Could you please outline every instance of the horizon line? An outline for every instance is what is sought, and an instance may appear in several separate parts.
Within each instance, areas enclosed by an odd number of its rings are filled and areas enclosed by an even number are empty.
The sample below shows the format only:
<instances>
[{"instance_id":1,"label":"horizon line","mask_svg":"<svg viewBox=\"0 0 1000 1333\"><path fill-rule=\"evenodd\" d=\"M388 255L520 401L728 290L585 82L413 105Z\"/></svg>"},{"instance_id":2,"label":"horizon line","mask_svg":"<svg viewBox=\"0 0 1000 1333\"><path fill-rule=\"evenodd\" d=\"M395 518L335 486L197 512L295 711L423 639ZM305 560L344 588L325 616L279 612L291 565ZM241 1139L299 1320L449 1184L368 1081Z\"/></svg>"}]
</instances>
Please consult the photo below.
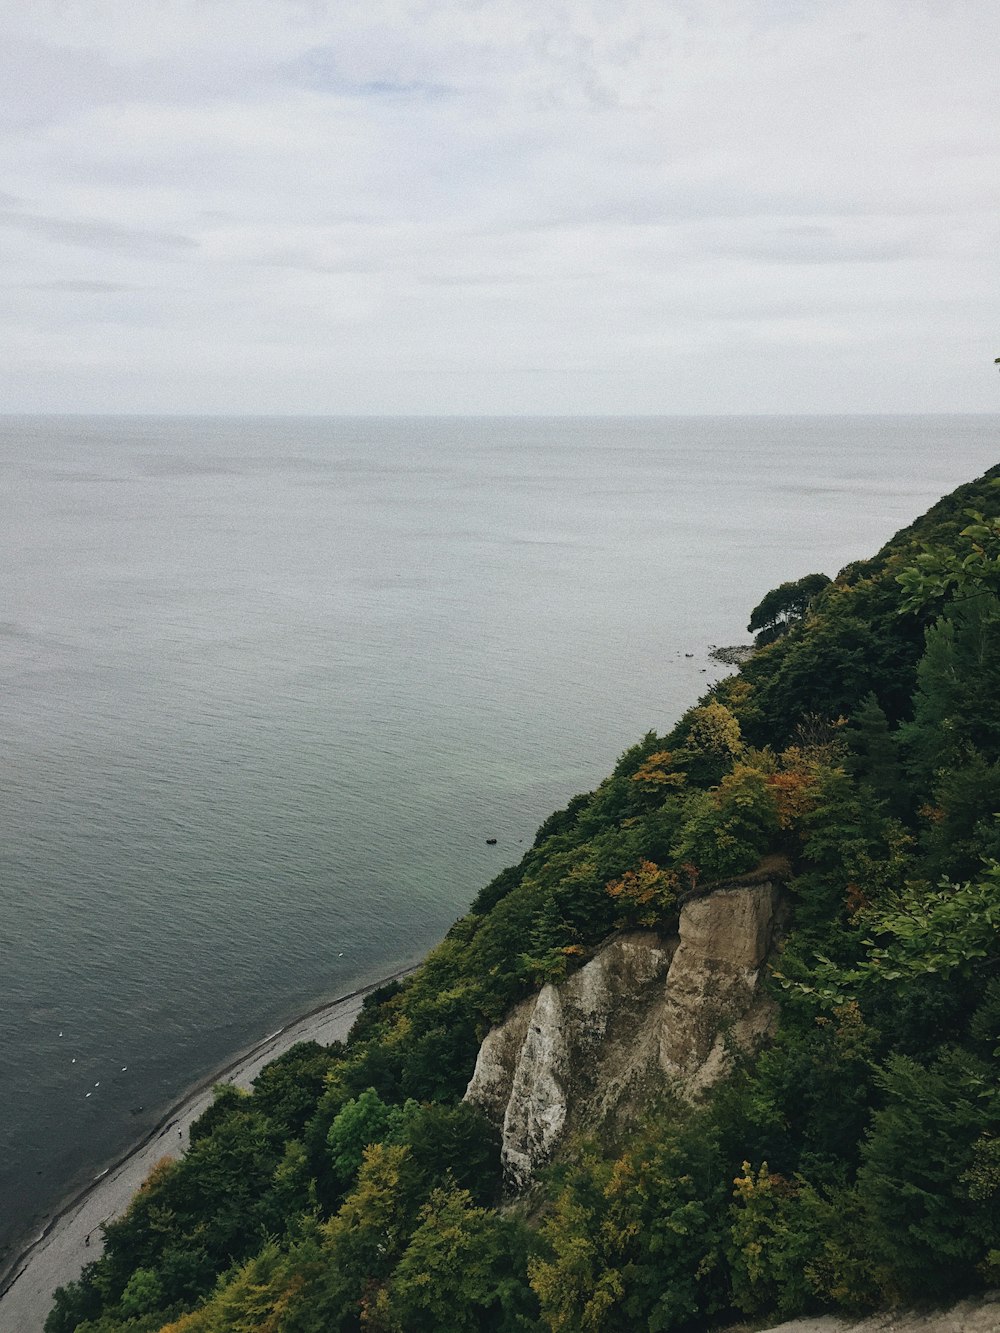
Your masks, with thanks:
<instances>
[{"instance_id":1,"label":"horizon line","mask_svg":"<svg viewBox=\"0 0 1000 1333\"><path fill-rule=\"evenodd\" d=\"M0 420L28 418L47 419L169 419L181 420L202 419L237 420L613 420L730 419L763 418L771 419L846 418L1000 417L1000 408L994 411L967 411L945 410L915 412L895 411L814 411L780 412L773 411L687 412L340 412L273 412L191 411L187 410L163 411L0 410Z\"/></svg>"}]
</instances>

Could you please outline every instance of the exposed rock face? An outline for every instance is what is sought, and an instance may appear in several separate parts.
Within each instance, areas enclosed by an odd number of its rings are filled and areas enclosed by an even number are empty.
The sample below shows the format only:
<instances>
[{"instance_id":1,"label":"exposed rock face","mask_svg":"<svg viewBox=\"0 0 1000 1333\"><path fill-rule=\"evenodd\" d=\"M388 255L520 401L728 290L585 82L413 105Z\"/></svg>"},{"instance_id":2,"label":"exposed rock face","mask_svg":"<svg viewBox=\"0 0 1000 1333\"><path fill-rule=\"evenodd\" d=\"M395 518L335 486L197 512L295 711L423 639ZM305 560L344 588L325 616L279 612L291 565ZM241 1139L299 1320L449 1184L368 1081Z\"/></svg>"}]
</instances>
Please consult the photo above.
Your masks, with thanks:
<instances>
[{"instance_id":1,"label":"exposed rock face","mask_svg":"<svg viewBox=\"0 0 1000 1333\"><path fill-rule=\"evenodd\" d=\"M657 1089L674 1088L683 1095L695 1096L724 1073L730 1044L746 1049L758 1043L772 1021L772 1007L758 991L759 974L772 938L779 893L770 883L721 891L689 902L681 909L678 936L666 939L649 931L618 935L563 985L545 985L537 996L520 1003L484 1040L466 1096L502 1127L502 1151L506 1178L512 1189L522 1188L539 1166L549 1160L567 1129L596 1130L611 1117L623 1115Z\"/></svg>"},{"instance_id":2,"label":"exposed rock face","mask_svg":"<svg viewBox=\"0 0 1000 1333\"><path fill-rule=\"evenodd\" d=\"M766 1032L773 1018L772 1007L758 993L759 974L770 946L778 903L776 887L769 884L723 891L687 903L680 913L679 944L665 986L660 1035L660 1064L665 1074L689 1095L710 1086L725 1071L727 1040L741 1049L752 1049Z\"/></svg>"}]
</instances>

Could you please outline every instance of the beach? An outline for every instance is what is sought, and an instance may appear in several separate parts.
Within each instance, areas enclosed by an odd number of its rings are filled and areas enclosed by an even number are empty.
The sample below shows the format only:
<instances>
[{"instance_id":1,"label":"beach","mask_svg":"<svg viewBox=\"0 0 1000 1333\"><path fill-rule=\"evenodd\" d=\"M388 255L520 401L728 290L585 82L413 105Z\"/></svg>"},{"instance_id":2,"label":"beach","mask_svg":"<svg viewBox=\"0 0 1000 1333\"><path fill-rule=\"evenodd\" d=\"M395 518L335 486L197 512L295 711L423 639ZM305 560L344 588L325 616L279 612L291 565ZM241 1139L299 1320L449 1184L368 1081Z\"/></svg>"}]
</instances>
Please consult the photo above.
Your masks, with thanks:
<instances>
[{"instance_id":1,"label":"beach","mask_svg":"<svg viewBox=\"0 0 1000 1333\"><path fill-rule=\"evenodd\" d=\"M101 1226L121 1215L156 1163L165 1158L179 1158L187 1147L190 1127L212 1103L214 1087L223 1082L247 1089L265 1066L299 1042L314 1041L324 1046L346 1038L369 992L412 973L410 966L319 1007L275 1031L191 1089L165 1115L142 1141L59 1208L41 1232L22 1249L2 1278L0 1294L0 1328L7 1333L41 1333L57 1287L76 1279L86 1264L96 1259L103 1249Z\"/></svg>"}]
</instances>

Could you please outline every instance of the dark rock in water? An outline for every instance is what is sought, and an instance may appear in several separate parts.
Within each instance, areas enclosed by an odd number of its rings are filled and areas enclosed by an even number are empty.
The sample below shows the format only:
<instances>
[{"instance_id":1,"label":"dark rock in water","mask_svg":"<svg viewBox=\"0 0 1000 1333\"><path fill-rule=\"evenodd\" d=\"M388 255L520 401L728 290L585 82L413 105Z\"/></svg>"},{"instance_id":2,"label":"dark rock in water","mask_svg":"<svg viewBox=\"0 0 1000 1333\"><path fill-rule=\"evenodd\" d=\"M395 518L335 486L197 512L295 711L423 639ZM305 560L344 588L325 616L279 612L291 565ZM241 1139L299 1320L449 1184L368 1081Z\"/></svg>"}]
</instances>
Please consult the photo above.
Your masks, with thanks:
<instances>
[{"instance_id":1,"label":"dark rock in water","mask_svg":"<svg viewBox=\"0 0 1000 1333\"><path fill-rule=\"evenodd\" d=\"M496 845L497 841L497 838L494 837L486 839L486 845Z\"/></svg>"}]
</instances>

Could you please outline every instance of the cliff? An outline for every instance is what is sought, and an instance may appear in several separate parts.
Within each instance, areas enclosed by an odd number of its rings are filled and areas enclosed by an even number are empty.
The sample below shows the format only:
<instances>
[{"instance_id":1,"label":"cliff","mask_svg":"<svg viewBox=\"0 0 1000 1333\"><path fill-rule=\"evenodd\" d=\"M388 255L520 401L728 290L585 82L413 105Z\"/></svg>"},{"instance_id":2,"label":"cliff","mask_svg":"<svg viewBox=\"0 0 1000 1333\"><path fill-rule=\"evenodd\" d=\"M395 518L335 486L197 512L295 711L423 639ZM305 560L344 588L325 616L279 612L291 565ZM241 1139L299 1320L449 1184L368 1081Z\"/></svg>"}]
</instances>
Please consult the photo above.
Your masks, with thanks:
<instances>
[{"instance_id":1,"label":"cliff","mask_svg":"<svg viewBox=\"0 0 1000 1333\"><path fill-rule=\"evenodd\" d=\"M158 1168L108 1234L102 1258L59 1293L46 1333L216 1333L269 1326L283 1333L517 1332L691 1333L749 1319L757 1329L799 1315L787 1333L1000 1333L995 1301L954 1306L1000 1281L1000 520L995 519L1000 468L993 468L798 605L775 638L659 735L652 731L623 753L610 776L545 819L525 856L486 886L414 975L373 992L345 1044L297 1046L262 1071L249 1095L225 1088L195 1126L184 1159ZM870 1315L898 1308L952 1310L942 1315ZM531 1182L530 1207L500 1205Z\"/></svg>"},{"instance_id":2,"label":"cliff","mask_svg":"<svg viewBox=\"0 0 1000 1333\"><path fill-rule=\"evenodd\" d=\"M676 935L629 931L613 938L581 969L560 985L549 984L520 1004L484 1040L465 1097L501 1129L504 1176L508 1189L523 1189L537 1169L551 1159L566 1134L614 1129L632 1120L660 1094L673 1092L692 1099L706 1090L726 1072L733 1050L753 1051L776 1019L775 1004L761 992L759 981L776 926L780 897L777 887L766 883L720 891L686 902L680 910Z\"/></svg>"}]
</instances>

